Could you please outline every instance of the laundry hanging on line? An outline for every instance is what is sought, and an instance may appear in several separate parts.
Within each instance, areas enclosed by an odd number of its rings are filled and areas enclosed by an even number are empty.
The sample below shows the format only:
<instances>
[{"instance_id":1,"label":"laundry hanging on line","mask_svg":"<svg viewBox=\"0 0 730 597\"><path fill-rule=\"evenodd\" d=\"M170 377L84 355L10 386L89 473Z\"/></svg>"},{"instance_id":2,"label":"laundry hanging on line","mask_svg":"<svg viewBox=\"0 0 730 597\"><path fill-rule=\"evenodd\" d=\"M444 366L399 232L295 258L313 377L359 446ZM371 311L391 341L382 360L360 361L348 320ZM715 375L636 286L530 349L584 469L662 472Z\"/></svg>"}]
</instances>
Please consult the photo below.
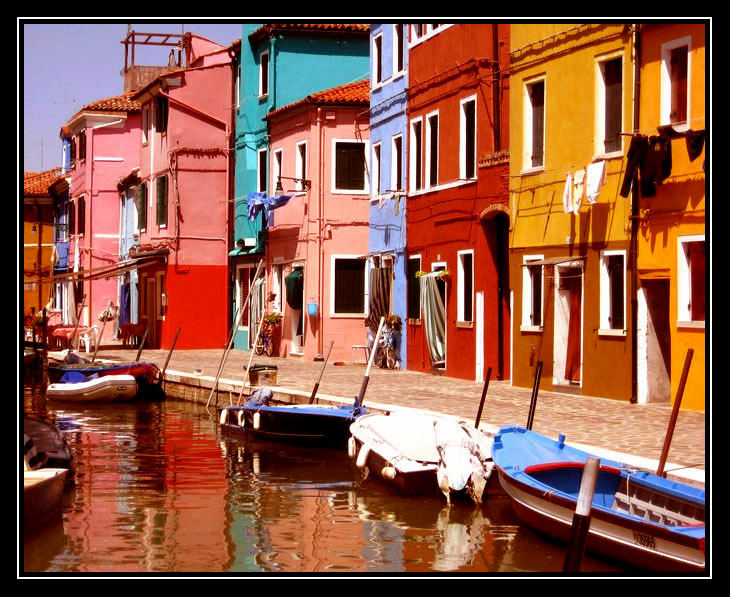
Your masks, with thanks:
<instances>
[{"instance_id":1,"label":"laundry hanging on line","mask_svg":"<svg viewBox=\"0 0 730 597\"><path fill-rule=\"evenodd\" d=\"M247 205L248 216L251 221L254 221L259 212L263 211L266 222L269 227L273 226L273 210L286 205L292 197L291 195L284 195L269 197L263 192L253 192L248 194L246 199Z\"/></svg>"}]
</instances>

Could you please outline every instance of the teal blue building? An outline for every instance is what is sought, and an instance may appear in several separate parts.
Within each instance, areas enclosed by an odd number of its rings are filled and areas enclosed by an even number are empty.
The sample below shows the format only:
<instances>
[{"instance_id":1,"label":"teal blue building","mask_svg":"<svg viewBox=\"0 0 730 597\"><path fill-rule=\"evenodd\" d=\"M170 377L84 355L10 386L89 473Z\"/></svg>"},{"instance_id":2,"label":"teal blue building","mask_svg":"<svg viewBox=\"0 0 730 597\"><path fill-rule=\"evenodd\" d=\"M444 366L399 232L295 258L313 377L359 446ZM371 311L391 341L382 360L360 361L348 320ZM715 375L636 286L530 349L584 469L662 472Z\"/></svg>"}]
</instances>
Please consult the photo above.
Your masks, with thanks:
<instances>
[{"instance_id":1,"label":"teal blue building","mask_svg":"<svg viewBox=\"0 0 730 597\"><path fill-rule=\"evenodd\" d=\"M232 216L234 249L230 252L232 283L231 310L234 321L251 288L251 301L242 311L235 335L234 348L248 349L255 334L255 328L266 305L265 289L263 283L251 287L259 261L264 257L266 244L266 221L261 210L251 220L246 197L253 192L267 193L270 197L276 194L269 176L269 152L267 123L264 119L269 112L300 100L312 93L332 88L339 85L368 78L370 69L369 46L369 24L243 24L236 97L234 192Z\"/></svg>"}]
</instances>

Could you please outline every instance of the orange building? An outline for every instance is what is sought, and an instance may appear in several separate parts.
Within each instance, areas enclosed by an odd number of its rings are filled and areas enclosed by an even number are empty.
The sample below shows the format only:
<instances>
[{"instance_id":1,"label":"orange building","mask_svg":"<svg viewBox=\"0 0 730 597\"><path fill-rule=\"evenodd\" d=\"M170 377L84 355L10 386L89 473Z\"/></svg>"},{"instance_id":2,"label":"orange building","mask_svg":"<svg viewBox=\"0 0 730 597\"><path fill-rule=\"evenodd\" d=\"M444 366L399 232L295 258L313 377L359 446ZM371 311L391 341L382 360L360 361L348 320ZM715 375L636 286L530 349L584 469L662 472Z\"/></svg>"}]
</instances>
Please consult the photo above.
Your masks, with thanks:
<instances>
[{"instance_id":1,"label":"orange building","mask_svg":"<svg viewBox=\"0 0 730 597\"><path fill-rule=\"evenodd\" d=\"M682 408L705 411L705 329L706 319L705 184L705 49L706 23L686 24L641 25L638 69L640 78L640 101L632 145L637 151L646 143L650 152L661 153L663 170L652 181L652 174L638 164L638 176L631 190L638 198L634 220L638 249L637 370L638 402L670 401L675 399L688 350L693 349L694 353L682 400ZM633 156L629 148L627 166Z\"/></svg>"}]
</instances>

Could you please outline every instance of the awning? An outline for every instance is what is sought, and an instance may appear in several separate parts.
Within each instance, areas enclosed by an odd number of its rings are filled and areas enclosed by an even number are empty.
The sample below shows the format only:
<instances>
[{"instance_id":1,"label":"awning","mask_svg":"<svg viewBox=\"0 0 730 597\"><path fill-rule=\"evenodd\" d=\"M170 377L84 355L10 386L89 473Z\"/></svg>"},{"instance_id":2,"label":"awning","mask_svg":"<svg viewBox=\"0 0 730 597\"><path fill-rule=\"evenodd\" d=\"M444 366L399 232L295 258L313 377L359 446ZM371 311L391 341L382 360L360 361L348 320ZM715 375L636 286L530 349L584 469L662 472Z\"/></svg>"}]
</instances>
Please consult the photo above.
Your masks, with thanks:
<instances>
[{"instance_id":1,"label":"awning","mask_svg":"<svg viewBox=\"0 0 730 597\"><path fill-rule=\"evenodd\" d=\"M543 266L548 265L554 265L571 262L578 261L584 261L586 256L564 256L562 257L556 257L530 261L523 263L522 267L541 265Z\"/></svg>"},{"instance_id":2,"label":"awning","mask_svg":"<svg viewBox=\"0 0 730 597\"><path fill-rule=\"evenodd\" d=\"M148 265L165 257L167 253L155 252L155 254L122 261L111 265L85 270L75 271L48 276L28 281L45 282L63 282L72 281L76 282L90 280L115 277L121 275L126 272L132 270Z\"/></svg>"}]
</instances>

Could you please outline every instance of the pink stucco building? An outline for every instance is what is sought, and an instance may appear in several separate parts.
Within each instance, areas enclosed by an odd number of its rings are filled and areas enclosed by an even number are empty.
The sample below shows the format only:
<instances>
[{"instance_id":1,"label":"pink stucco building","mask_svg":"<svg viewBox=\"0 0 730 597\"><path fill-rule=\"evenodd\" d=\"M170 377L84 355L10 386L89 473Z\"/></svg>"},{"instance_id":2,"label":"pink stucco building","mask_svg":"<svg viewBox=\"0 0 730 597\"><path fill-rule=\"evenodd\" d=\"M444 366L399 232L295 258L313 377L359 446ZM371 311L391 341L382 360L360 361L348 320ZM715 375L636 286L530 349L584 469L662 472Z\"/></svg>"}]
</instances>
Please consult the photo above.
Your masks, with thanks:
<instances>
[{"instance_id":1,"label":"pink stucco building","mask_svg":"<svg viewBox=\"0 0 730 597\"><path fill-rule=\"evenodd\" d=\"M80 322L86 326L96 325L100 332L103 328L104 339L110 339L116 330L113 325L102 326L97 318L110 302L118 303L116 278L92 277L113 267L119 259L119 198L116 183L121 176L139 163L140 104L129 93L96 101L79 110L62 128L62 137L69 139L70 160L64 160L71 167L66 176L69 181L69 203L63 208L69 211L65 229L60 233L68 242L68 272L82 271L85 280L76 284L81 293L63 292L68 301L72 294L78 295L78 308L85 294L86 299ZM58 294L66 283L60 281L57 290Z\"/></svg>"},{"instance_id":2,"label":"pink stucco building","mask_svg":"<svg viewBox=\"0 0 730 597\"><path fill-rule=\"evenodd\" d=\"M124 184L134 192L137 211L135 225L139 243L132 256L153 258L151 263L138 269L139 321L148 325L147 346L170 348L177 331L181 330L176 349L219 348L226 344L228 321L228 239L231 186L231 132L234 106L234 46L226 47L193 35L188 46L190 53L189 67L162 74L132 96L141 106L141 128L138 138L140 153L139 171L129 174Z\"/></svg>"},{"instance_id":3,"label":"pink stucco building","mask_svg":"<svg viewBox=\"0 0 730 597\"><path fill-rule=\"evenodd\" d=\"M293 196L287 204L272 210L269 223L266 256L266 311L283 313L279 353L283 356L299 355L307 361L325 353L334 340L330 361L350 359L352 344L364 344L366 336L367 285L366 260L368 241L369 180L367 165L369 150L369 82L365 80L312 94L299 101L271 112L267 117L270 136L269 188L278 190L270 194Z\"/></svg>"}]
</instances>

